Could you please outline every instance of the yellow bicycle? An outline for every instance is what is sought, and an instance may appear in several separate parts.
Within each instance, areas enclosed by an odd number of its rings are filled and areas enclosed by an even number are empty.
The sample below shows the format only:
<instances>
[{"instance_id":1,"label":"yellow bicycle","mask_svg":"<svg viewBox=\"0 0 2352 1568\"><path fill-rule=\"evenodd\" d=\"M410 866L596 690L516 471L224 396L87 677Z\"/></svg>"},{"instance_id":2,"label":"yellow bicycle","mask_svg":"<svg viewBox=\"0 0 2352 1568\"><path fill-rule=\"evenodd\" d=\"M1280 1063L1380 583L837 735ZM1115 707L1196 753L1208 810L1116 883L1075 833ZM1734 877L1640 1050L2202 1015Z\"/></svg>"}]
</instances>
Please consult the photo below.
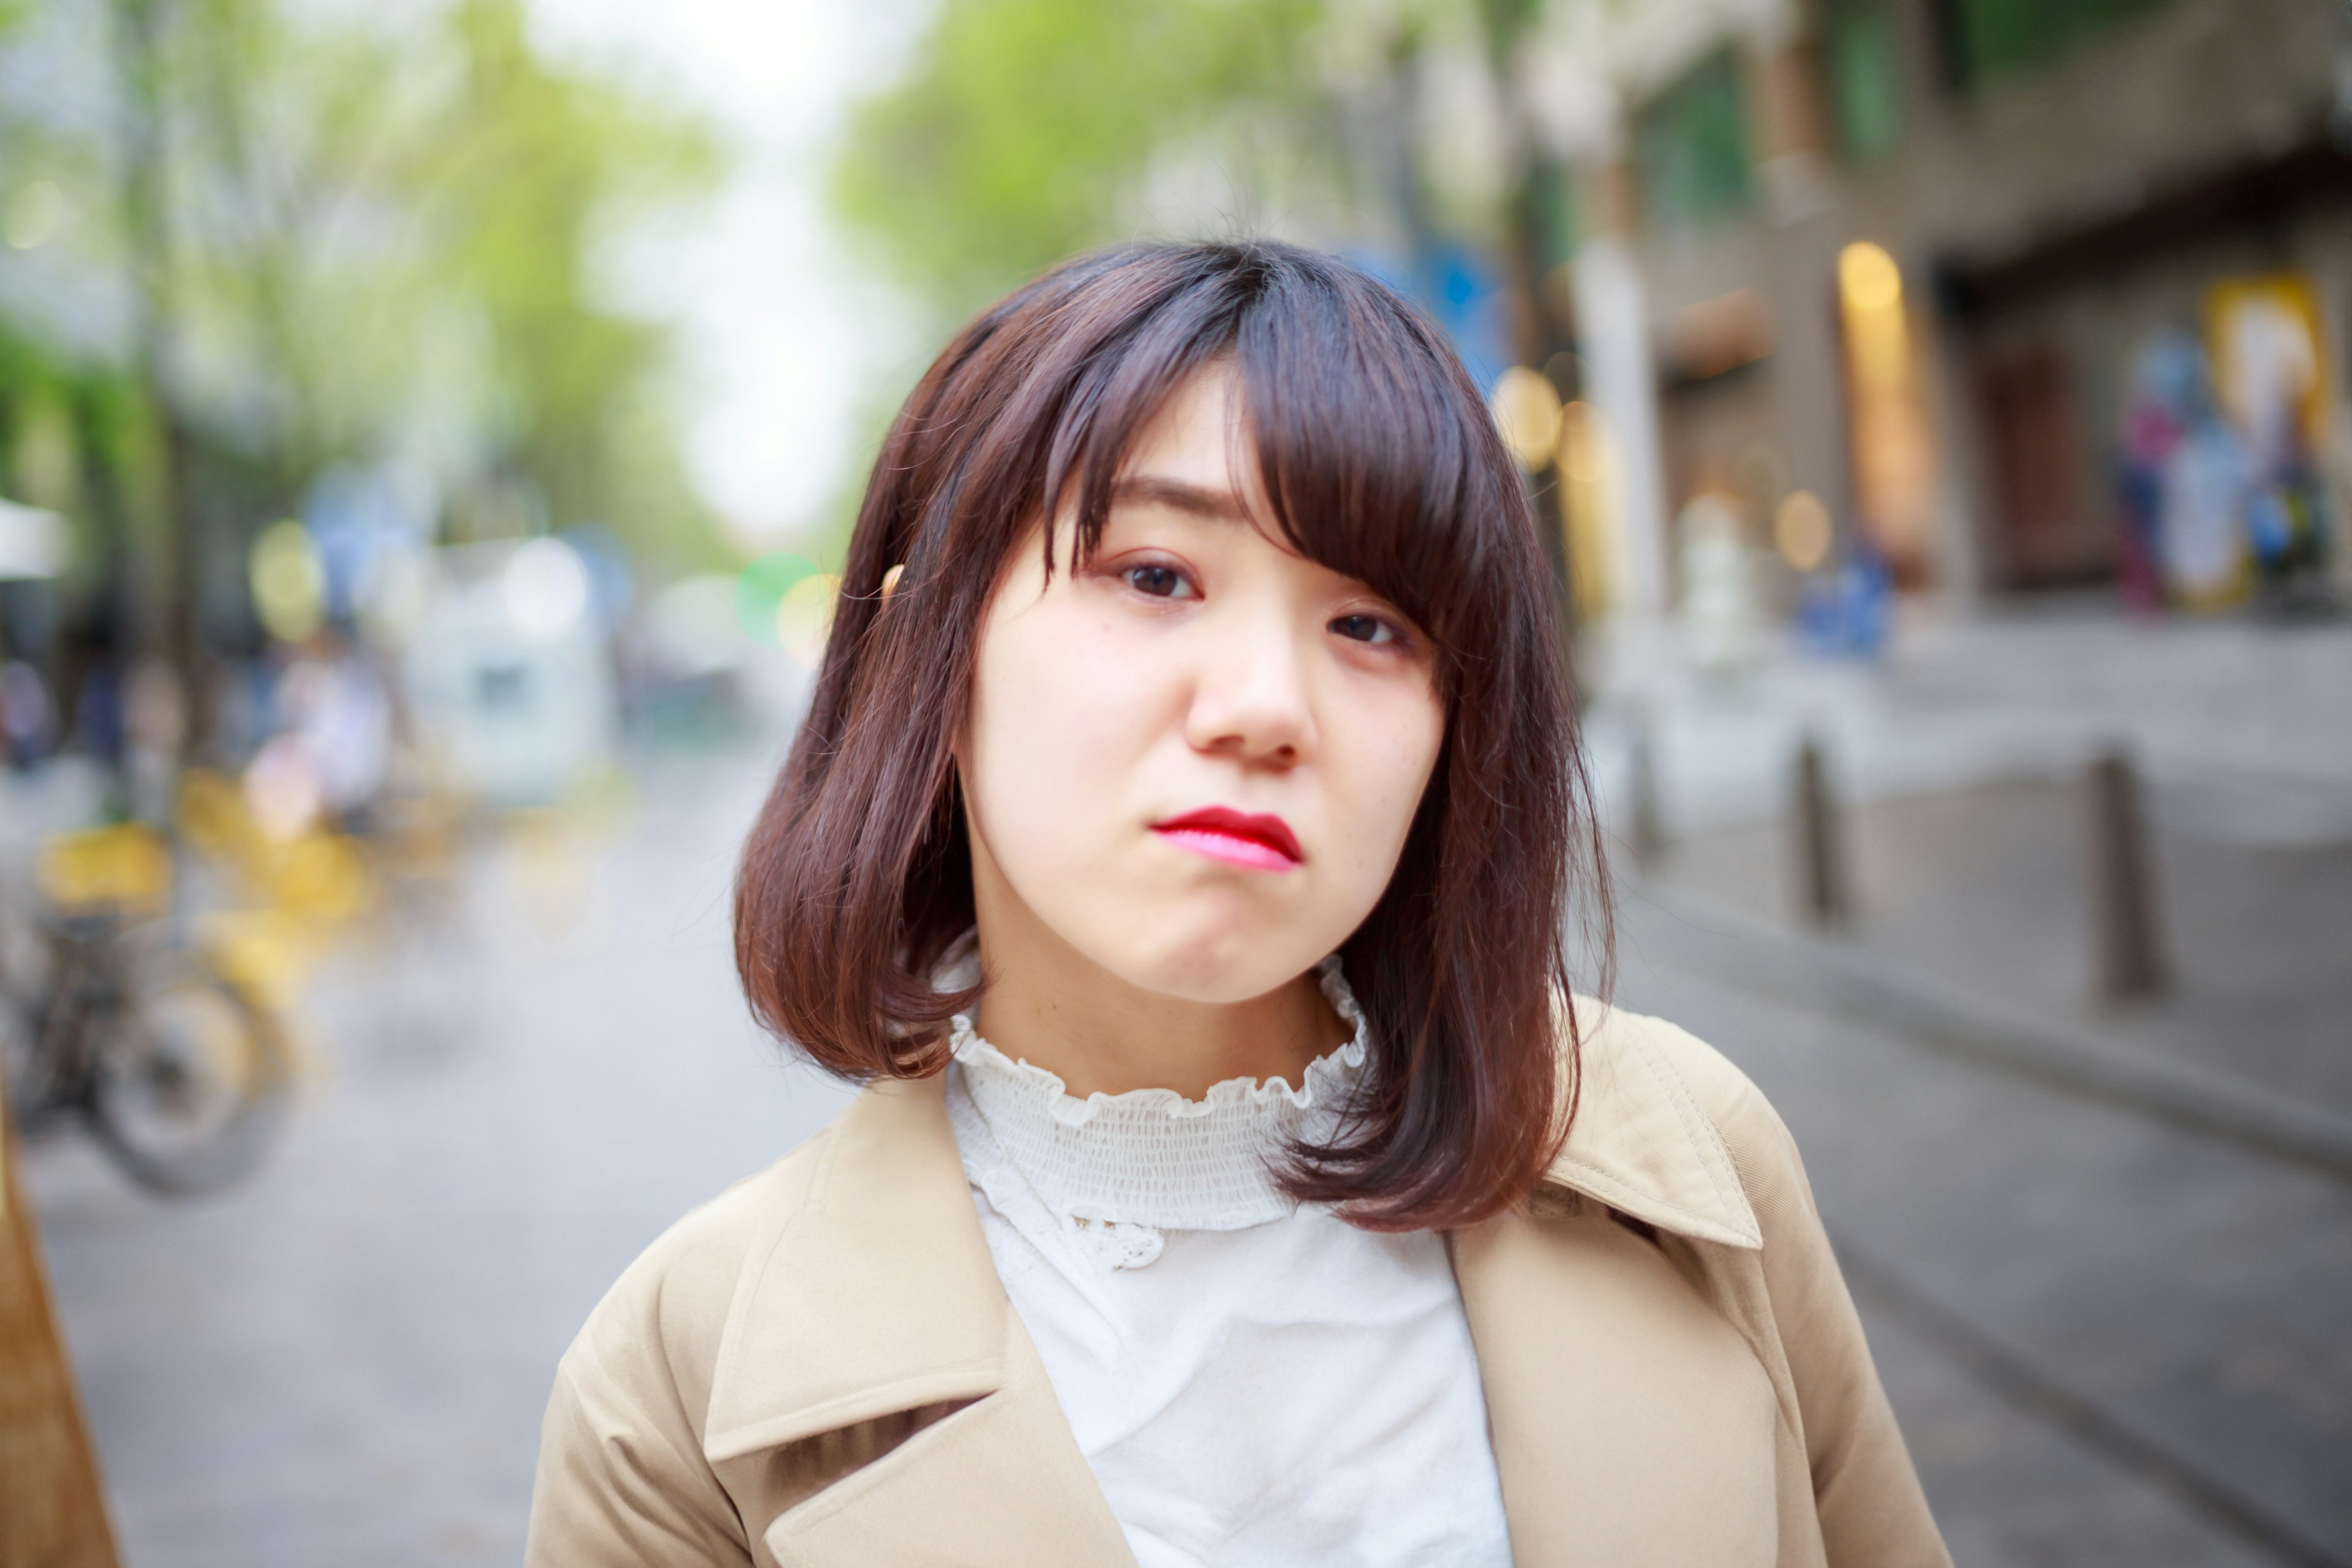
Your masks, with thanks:
<instances>
[{"instance_id":1,"label":"yellow bicycle","mask_svg":"<svg viewBox=\"0 0 2352 1568\"><path fill-rule=\"evenodd\" d=\"M149 828L128 825L57 836L43 845L35 871L43 906L28 931L0 945L0 1068L17 1124L26 1132L79 1119L125 1174L152 1191L184 1194L214 1189L247 1173L265 1152L280 1121L290 1082L290 1055L276 1013L209 952L183 940L168 918L173 868L169 847Z\"/></svg>"}]
</instances>

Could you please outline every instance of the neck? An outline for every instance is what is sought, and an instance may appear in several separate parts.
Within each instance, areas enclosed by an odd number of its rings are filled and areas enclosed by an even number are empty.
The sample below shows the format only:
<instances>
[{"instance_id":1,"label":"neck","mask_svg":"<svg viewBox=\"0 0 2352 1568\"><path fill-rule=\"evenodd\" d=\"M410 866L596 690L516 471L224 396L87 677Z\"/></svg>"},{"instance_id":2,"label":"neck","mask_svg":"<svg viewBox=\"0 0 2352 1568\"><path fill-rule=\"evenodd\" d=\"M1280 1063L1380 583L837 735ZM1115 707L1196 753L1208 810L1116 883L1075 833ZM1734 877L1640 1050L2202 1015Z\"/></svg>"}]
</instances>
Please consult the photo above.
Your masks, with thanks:
<instances>
[{"instance_id":1,"label":"neck","mask_svg":"<svg viewBox=\"0 0 2352 1568\"><path fill-rule=\"evenodd\" d=\"M1258 998L1233 1004L1200 1003L1142 989L1118 978L1045 928L1025 908L1006 909L999 900L978 899L980 955L990 982L973 1025L980 1035L1005 1054L1056 1074L1073 1097L1160 1087L1199 1100L1212 1085L1234 1078L1282 1078L1297 1088L1307 1063L1346 1041L1349 1031L1327 1002L1311 972Z\"/></svg>"},{"instance_id":2,"label":"neck","mask_svg":"<svg viewBox=\"0 0 2352 1568\"><path fill-rule=\"evenodd\" d=\"M982 938L982 963L992 978L974 1023L977 1032L1004 1054L1055 1073L1076 1098L1160 1087L1199 1100L1213 1084L1234 1078L1282 1078L1297 1088L1307 1065L1347 1037L1309 975L1257 999L1232 1005L1197 1004L1137 989L1099 971L1097 984L1073 986L1051 982L1026 965L1001 963Z\"/></svg>"}]
</instances>

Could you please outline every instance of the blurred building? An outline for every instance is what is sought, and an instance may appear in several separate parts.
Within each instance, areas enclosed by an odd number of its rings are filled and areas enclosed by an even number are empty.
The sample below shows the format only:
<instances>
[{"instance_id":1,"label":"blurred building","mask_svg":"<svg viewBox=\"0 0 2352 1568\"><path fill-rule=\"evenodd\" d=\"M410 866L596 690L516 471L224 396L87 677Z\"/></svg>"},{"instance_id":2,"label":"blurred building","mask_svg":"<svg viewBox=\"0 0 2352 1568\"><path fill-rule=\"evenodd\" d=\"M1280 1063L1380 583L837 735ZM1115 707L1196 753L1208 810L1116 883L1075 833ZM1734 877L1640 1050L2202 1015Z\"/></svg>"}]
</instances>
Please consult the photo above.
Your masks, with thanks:
<instances>
[{"instance_id":1,"label":"blurred building","mask_svg":"<svg viewBox=\"0 0 2352 1568\"><path fill-rule=\"evenodd\" d=\"M2195 607L2325 591L2331 510L2340 572L2349 459L2345 362L2352 353L2352 6L2340 0L1654 0L1637 7L1556 0L1528 57L1526 89L1574 167L1580 247L1571 267L1583 392L1606 430L1618 472L1606 517L1616 603L1658 610L1679 597L1677 522L1696 498L1718 497L1801 566L1819 555L1808 522L1827 513L1832 550L1870 553L1903 585L1973 597L2105 583L2143 602Z\"/></svg>"}]
</instances>

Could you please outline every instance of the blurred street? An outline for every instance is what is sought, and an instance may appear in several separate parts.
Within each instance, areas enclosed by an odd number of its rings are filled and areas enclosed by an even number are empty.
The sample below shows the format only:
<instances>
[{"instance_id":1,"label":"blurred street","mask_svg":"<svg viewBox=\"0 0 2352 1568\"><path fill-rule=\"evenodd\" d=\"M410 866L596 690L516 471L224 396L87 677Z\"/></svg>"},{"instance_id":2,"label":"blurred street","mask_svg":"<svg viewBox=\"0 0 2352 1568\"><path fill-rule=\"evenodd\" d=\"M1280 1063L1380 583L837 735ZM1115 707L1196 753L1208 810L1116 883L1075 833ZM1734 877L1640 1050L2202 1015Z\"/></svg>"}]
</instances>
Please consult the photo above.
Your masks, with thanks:
<instances>
[{"instance_id":1,"label":"blurred street","mask_svg":"<svg viewBox=\"0 0 2352 1568\"><path fill-rule=\"evenodd\" d=\"M459 924L436 943L419 986L396 995L358 959L322 976L304 1019L311 1057L285 1143L245 1185L190 1205L164 1205L131 1189L82 1139L30 1150L27 1172L126 1560L143 1568L513 1563L520 1555L539 1428L555 1361L601 1294L635 1254L685 1211L785 1152L830 1116L844 1092L804 1068L788 1068L745 1016L730 955L728 889L738 838L766 782L769 756L755 750L660 762L616 837L579 845L575 865L535 871L518 849L485 860Z\"/></svg>"},{"instance_id":2,"label":"blurred street","mask_svg":"<svg viewBox=\"0 0 2352 1568\"><path fill-rule=\"evenodd\" d=\"M1809 736L1823 753L1852 917L1838 943L1873 970L1985 998L2011 1016L2120 1041L2125 1047L2352 1119L2352 628L2149 624L2095 605L2071 613L1954 625L1927 620L1906 632L1880 665L1778 655L1727 683L1688 669L1670 641L1597 650L1598 700L1589 728L1596 785L1629 839L1636 789L1646 789L1657 844L1643 869L1646 887L1764 929L1801 928L1800 858L1792 821L1797 750ZM2097 996L2088 764L2105 751L2129 758L2144 795L2156 936L2173 982L2160 999L2116 1008ZM1646 784L1634 777L1637 742L1648 746ZM1630 840L1618 858L1628 871L1643 859Z\"/></svg>"},{"instance_id":3,"label":"blurred street","mask_svg":"<svg viewBox=\"0 0 2352 1568\"><path fill-rule=\"evenodd\" d=\"M1616 879L1616 998L1687 1026L1747 1068L1796 1130L1925 1479L1961 1565L2352 1564L2352 6L2340 0L907 0L902 4L452 0L375 9L277 0L49 0L0 7L0 1089L29 1201L0 1214L1 1452L0 1557L116 1567L157 1568L512 1563L520 1552L541 1413L558 1354L617 1270L682 1211L793 1148L845 1097L751 1026L732 973L728 896L736 851L829 639L849 537L885 421L958 323L1051 266L1110 243L1265 236L1339 254L1404 294L1462 359L1518 469L1569 618L1591 774Z\"/></svg>"},{"instance_id":4,"label":"blurred street","mask_svg":"<svg viewBox=\"0 0 2352 1568\"><path fill-rule=\"evenodd\" d=\"M1769 656L1731 683L1689 670L1669 639L1603 651L1592 730L1595 772L1620 837L1619 999L1710 1039L1755 1077L1796 1132L1939 1518L1960 1563L2319 1563L2352 1562L2352 1351L2341 1331L2352 1268L2352 756L2345 752L2352 642L2342 629L2156 626L2082 605L2073 613L1908 628L1874 666ZM2097 989L2089 759L2113 746L2133 757L2143 784L2155 923L2168 972L2162 994L2119 1004ZM1795 755L1805 736L1822 748L1846 911L1827 930L1805 915ZM1632 843L1636 791L1647 789L1650 844Z\"/></svg>"},{"instance_id":5,"label":"blurred street","mask_svg":"<svg viewBox=\"0 0 2352 1568\"><path fill-rule=\"evenodd\" d=\"M459 925L435 947L420 995L360 954L321 974L304 1032L315 1049L287 1145L243 1188L171 1207L133 1193L79 1142L37 1150L30 1174L127 1559L145 1566L511 1562L520 1544L541 1405L560 1349L624 1262L682 1210L785 1151L830 1115L845 1091L779 1058L743 1016L727 951L726 888L736 841L764 783L771 749L744 744L641 763L631 805L555 857L511 844L479 863ZM1769 770L1750 796L1718 794L1712 826L1679 836L1653 876L1625 870L1618 997L1716 1042L1755 1077L1797 1132L1940 1520L1962 1564L2312 1564L2352 1559L2352 1348L2340 1325L2352 1289L2352 1181L1946 1049L1819 989L1777 943L1825 943L1787 921ZM2352 878L2342 847L2291 852L2231 841L2226 810L2161 811L2166 898L2182 971L2176 999L2114 1016L2083 1004L2071 815L2059 783L1992 784L1964 769L1959 786L1859 807L1856 921L1842 943L2015 1009L2170 1050L2345 1111L2340 955ZM1969 721L2010 731L2041 723L2030 703L1986 699ZM2229 1010L2252 963L2270 1011L2235 1029ZM1769 717L1719 694L1749 720L1706 732L1745 747ZM2292 866L2294 899L2254 899Z\"/></svg>"},{"instance_id":6,"label":"blurred street","mask_svg":"<svg viewBox=\"0 0 2352 1568\"><path fill-rule=\"evenodd\" d=\"M2342 1563L2352 1552L2352 1511L2341 1481L2352 1461L2352 1350L2342 1332L2343 1303L2352 1298L2352 1186L2030 1081L1928 1053L1902 1034L1722 984L1677 963L1678 921L1631 905L1620 994L1627 1005L1668 1016L1730 1053L1772 1099L1796 1134L1866 1321L1879 1364L1956 1562L1964 1564L2251 1564Z\"/></svg>"}]
</instances>

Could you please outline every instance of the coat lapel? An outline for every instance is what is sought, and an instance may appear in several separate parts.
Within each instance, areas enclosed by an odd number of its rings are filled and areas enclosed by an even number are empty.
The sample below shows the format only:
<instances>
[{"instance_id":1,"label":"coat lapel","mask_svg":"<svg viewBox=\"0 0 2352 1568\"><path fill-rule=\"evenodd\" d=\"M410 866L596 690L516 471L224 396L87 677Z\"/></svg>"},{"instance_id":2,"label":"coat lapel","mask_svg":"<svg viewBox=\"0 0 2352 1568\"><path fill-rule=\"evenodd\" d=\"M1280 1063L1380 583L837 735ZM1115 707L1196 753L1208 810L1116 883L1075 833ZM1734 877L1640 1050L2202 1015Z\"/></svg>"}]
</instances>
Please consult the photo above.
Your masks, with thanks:
<instances>
[{"instance_id":1,"label":"coat lapel","mask_svg":"<svg viewBox=\"0 0 2352 1568\"><path fill-rule=\"evenodd\" d=\"M979 1226L937 1079L873 1085L836 1121L806 1204L749 1258L718 1353L704 1450L714 1466L736 1464L913 1411L946 1412L765 1524L764 1545L777 1563L801 1568L998 1563L1076 1568L1131 1563L1123 1535L1071 1433L1029 1337L1008 1305Z\"/></svg>"},{"instance_id":2,"label":"coat lapel","mask_svg":"<svg viewBox=\"0 0 2352 1568\"><path fill-rule=\"evenodd\" d=\"M1612 1016L1584 1040L1578 1117L1567 1143L1533 1203L1453 1236L1454 1262L1481 1373L1517 1568L1603 1563L1631 1568L1702 1563L1728 1568L1773 1563L1777 1552L1775 1454L1779 1407L1771 1381L1738 1330L1714 1309L1663 1250L1610 1215L1612 1209L1669 1234L1753 1253L1762 1236L1719 1134L1668 1061Z\"/></svg>"},{"instance_id":3,"label":"coat lapel","mask_svg":"<svg viewBox=\"0 0 2352 1568\"><path fill-rule=\"evenodd\" d=\"M766 1546L782 1568L970 1568L981 1564L1045 1568L1133 1568L1126 1540L1065 1419L1038 1356L1016 1315L1006 1312L1003 1384L995 1392L919 1432L898 1448L784 1514L766 1531Z\"/></svg>"}]
</instances>

